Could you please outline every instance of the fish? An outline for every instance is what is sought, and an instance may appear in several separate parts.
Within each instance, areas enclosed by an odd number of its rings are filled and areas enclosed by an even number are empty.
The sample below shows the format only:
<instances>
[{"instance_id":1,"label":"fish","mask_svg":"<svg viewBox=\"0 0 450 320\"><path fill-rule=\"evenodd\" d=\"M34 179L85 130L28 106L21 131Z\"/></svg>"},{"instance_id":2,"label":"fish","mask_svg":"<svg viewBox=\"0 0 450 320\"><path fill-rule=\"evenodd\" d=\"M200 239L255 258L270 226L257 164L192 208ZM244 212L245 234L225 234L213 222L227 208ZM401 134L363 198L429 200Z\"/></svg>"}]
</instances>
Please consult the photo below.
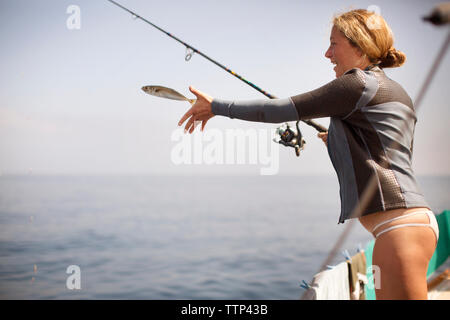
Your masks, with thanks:
<instances>
[{"instance_id":1,"label":"fish","mask_svg":"<svg viewBox=\"0 0 450 320\"><path fill-rule=\"evenodd\" d=\"M188 101L191 105L195 105L196 99L190 99L173 89L161 86L157 86L150 85L146 86L143 86L142 89L145 93L155 96L163 98L181 101Z\"/></svg>"}]
</instances>

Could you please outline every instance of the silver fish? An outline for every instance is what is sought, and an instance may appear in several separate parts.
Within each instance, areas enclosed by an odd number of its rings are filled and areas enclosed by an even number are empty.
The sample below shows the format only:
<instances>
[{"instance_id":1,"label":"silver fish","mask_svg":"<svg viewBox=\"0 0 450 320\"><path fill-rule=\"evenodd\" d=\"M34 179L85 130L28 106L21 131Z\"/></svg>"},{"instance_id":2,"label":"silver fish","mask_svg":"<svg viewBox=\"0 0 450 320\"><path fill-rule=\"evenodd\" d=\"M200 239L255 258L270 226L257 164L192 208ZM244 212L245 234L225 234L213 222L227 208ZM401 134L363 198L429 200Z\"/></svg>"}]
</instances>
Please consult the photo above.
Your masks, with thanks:
<instances>
[{"instance_id":1,"label":"silver fish","mask_svg":"<svg viewBox=\"0 0 450 320\"><path fill-rule=\"evenodd\" d=\"M188 101L191 105L195 104L196 100L197 99L189 99L180 93L176 91L173 89L161 86L144 86L143 85L142 90L148 94L159 97L169 99L183 101Z\"/></svg>"}]
</instances>

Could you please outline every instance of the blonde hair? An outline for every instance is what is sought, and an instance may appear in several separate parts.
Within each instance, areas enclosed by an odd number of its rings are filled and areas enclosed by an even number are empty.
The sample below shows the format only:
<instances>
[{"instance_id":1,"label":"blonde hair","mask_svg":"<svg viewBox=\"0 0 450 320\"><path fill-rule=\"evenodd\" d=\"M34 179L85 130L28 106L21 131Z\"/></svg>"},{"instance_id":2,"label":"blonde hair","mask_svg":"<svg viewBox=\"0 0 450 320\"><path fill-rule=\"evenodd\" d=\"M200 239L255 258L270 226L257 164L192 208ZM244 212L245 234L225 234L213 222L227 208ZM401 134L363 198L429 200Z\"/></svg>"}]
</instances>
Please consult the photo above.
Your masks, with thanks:
<instances>
[{"instance_id":1,"label":"blonde hair","mask_svg":"<svg viewBox=\"0 0 450 320\"><path fill-rule=\"evenodd\" d=\"M406 60L406 56L403 52L396 50L393 46L393 34L390 28L384 18L374 12L362 9L358 9L349 11L334 17L333 24L340 32L345 35L352 45L359 48L368 58L371 63L378 64L382 68L387 68L398 67L404 64Z\"/></svg>"}]
</instances>

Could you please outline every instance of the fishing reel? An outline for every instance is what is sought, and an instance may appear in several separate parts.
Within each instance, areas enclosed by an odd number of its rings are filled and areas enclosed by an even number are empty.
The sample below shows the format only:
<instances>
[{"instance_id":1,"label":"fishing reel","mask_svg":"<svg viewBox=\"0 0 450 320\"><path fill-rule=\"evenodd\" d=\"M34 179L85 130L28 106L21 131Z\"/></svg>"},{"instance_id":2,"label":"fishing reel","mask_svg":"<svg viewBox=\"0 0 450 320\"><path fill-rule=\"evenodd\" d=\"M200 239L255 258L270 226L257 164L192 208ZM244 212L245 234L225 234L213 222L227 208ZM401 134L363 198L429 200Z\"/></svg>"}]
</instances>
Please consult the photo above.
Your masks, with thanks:
<instances>
[{"instance_id":1,"label":"fishing reel","mask_svg":"<svg viewBox=\"0 0 450 320\"><path fill-rule=\"evenodd\" d=\"M279 140L276 138L273 139L274 142L279 143L287 147L293 147L297 156L300 156L300 151L304 149L304 146L306 142L303 138L302 134L299 127L299 120L296 123L296 131L291 128L288 123L283 124L283 125L276 129L276 132L279 136Z\"/></svg>"}]
</instances>

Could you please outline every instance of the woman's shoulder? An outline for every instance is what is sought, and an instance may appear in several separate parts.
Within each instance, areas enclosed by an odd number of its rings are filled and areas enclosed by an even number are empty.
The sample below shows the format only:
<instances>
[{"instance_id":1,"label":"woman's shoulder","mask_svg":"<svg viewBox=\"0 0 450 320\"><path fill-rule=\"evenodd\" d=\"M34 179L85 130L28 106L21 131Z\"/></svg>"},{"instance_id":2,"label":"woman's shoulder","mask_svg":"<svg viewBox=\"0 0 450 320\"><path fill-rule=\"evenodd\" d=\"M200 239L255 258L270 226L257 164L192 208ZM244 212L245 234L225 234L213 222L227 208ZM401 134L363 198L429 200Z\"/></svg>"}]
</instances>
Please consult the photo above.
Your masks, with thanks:
<instances>
[{"instance_id":1,"label":"woman's shoulder","mask_svg":"<svg viewBox=\"0 0 450 320\"><path fill-rule=\"evenodd\" d=\"M414 110L413 103L407 91L397 82L386 75L383 69L377 66L372 66L363 70L359 68L354 68L347 71L340 77L336 79L338 86L345 87L347 92L358 92L362 94L365 92L366 96L371 95L370 101L363 105L372 106L380 104L395 102L403 104Z\"/></svg>"},{"instance_id":2,"label":"woman's shoulder","mask_svg":"<svg viewBox=\"0 0 450 320\"><path fill-rule=\"evenodd\" d=\"M378 83L378 88L377 93L369 104L372 105L390 102L398 102L408 106L413 110L413 103L409 95L402 85L396 81L387 76L382 69L378 68L378 69L372 71L377 79Z\"/></svg>"},{"instance_id":3,"label":"woman's shoulder","mask_svg":"<svg viewBox=\"0 0 450 320\"><path fill-rule=\"evenodd\" d=\"M375 93L377 89L378 82L375 76L370 72L366 70L362 70L358 68L352 68L344 73L344 74L335 80L337 86L343 88L347 93L352 92L359 93L357 94L361 95L365 92Z\"/></svg>"}]
</instances>

